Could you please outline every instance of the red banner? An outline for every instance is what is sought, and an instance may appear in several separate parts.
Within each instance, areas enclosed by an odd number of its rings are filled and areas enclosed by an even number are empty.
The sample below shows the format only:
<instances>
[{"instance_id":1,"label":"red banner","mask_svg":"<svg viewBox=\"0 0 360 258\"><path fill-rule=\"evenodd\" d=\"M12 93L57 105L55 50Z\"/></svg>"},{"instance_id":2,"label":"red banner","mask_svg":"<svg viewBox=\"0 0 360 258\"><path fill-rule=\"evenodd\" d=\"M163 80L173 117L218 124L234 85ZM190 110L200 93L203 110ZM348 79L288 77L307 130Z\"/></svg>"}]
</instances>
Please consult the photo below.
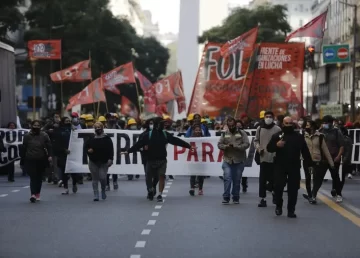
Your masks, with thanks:
<instances>
[{"instance_id":1,"label":"red banner","mask_svg":"<svg viewBox=\"0 0 360 258\"><path fill-rule=\"evenodd\" d=\"M53 60L57 60L61 59L61 40L33 40L28 42L28 54L30 59L38 59Z\"/></svg>"},{"instance_id":2,"label":"red banner","mask_svg":"<svg viewBox=\"0 0 360 258\"><path fill-rule=\"evenodd\" d=\"M89 65L90 61L89 60L85 60L75 64L67 68L57 72L50 74L51 80L56 83L61 82L67 81L72 82L80 82L88 80L91 80L91 69Z\"/></svg>"},{"instance_id":3,"label":"red banner","mask_svg":"<svg viewBox=\"0 0 360 258\"><path fill-rule=\"evenodd\" d=\"M69 104L66 109L68 110L72 108L73 106L81 104L89 104L101 101L102 102L106 102L106 99L104 91L102 87L100 77L92 82L87 86L80 92L70 98L69 103Z\"/></svg>"},{"instance_id":4,"label":"red banner","mask_svg":"<svg viewBox=\"0 0 360 258\"><path fill-rule=\"evenodd\" d=\"M127 115L134 118L138 118L139 117L139 113L137 108L127 97L123 96L121 98L121 112L123 115Z\"/></svg>"},{"instance_id":5,"label":"red banner","mask_svg":"<svg viewBox=\"0 0 360 258\"><path fill-rule=\"evenodd\" d=\"M144 95L144 111L147 113L155 113L156 111L156 103L155 90L153 85L143 74L138 71L136 71L136 74L135 74L139 81L140 86L143 91Z\"/></svg>"},{"instance_id":6,"label":"red banner","mask_svg":"<svg viewBox=\"0 0 360 258\"><path fill-rule=\"evenodd\" d=\"M160 105L176 99L179 98L184 97L182 81L182 75L180 71L177 72L172 74L159 81L154 84L156 100L157 100L157 104Z\"/></svg>"},{"instance_id":7,"label":"red banner","mask_svg":"<svg viewBox=\"0 0 360 258\"><path fill-rule=\"evenodd\" d=\"M120 91L118 90L116 86L120 84L123 84L136 83L132 62L125 64L118 67L102 75L103 82L103 86L105 90L110 91L116 94L120 95Z\"/></svg>"},{"instance_id":8,"label":"red banner","mask_svg":"<svg viewBox=\"0 0 360 258\"><path fill-rule=\"evenodd\" d=\"M260 111L265 110L271 110L277 115L289 113L292 117L298 117L303 115L303 95L302 90L304 61L305 47L304 43L262 43L259 48L254 72L253 73L251 86L248 95L248 101L246 109L247 114L252 117L258 117Z\"/></svg>"},{"instance_id":9,"label":"red banner","mask_svg":"<svg viewBox=\"0 0 360 258\"><path fill-rule=\"evenodd\" d=\"M244 48L249 47L249 43L247 42L255 42L258 34L258 27L256 27L232 40L229 41L222 46L220 51L222 56L225 57L239 50L243 50Z\"/></svg>"}]
</instances>

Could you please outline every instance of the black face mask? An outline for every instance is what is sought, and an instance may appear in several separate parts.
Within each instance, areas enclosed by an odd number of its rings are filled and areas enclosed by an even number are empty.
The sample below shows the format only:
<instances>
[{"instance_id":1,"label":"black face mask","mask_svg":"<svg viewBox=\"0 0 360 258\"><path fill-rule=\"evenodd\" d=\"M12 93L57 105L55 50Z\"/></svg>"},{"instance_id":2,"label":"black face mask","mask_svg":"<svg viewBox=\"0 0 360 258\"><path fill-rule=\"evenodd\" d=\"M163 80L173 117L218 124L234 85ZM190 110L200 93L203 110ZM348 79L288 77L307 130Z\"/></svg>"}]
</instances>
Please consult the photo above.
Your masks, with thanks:
<instances>
[{"instance_id":1,"label":"black face mask","mask_svg":"<svg viewBox=\"0 0 360 258\"><path fill-rule=\"evenodd\" d=\"M40 128L32 128L32 130L35 134L39 134L40 132Z\"/></svg>"},{"instance_id":2,"label":"black face mask","mask_svg":"<svg viewBox=\"0 0 360 258\"><path fill-rule=\"evenodd\" d=\"M69 123L65 124L64 123L64 127L69 128L71 128L71 124Z\"/></svg>"},{"instance_id":3,"label":"black face mask","mask_svg":"<svg viewBox=\"0 0 360 258\"><path fill-rule=\"evenodd\" d=\"M103 129L96 129L95 132L97 135L101 135L103 133Z\"/></svg>"},{"instance_id":4,"label":"black face mask","mask_svg":"<svg viewBox=\"0 0 360 258\"><path fill-rule=\"evenodd\" d=\"M284 133L287 134L285 133L290 133L294 131L294 127L292 125L290 126L283 126L283 128L282 128Z\"/></svg>"},{"instance_id":5,"label":"black face mask","mask_svg":"<svg viewBox=\"0 0 360 258\"><path fill-rule=\"evenodd\" d=\"M234 133L236 130L236 126L231 126L233 127L229 127L229 131L232 133Z\"/></svg>"}]
</instances>

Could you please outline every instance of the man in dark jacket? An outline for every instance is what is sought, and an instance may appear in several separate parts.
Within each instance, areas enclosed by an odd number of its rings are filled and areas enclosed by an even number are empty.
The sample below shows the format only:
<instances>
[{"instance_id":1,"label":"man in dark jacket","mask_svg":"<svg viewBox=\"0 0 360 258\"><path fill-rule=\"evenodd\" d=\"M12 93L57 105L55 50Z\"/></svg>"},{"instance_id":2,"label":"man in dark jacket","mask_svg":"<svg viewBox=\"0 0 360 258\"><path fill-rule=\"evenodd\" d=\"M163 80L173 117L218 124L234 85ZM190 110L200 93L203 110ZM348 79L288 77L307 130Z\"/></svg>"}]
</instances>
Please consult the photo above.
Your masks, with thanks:
<instances>
[{"instance_id":1,"label":"man in dark jacket","mask_svg":"<svg viewBox=\"0 0 360 258\"><path fill-rule=\"evenodd\" d=\"M301 174L300 173L301 163L300 156L301 154L305 162L309 162L306 164L312 164L312 161L310 153L306 143L304 137L297 132L295 132L293 122L291 117L284 117L283 123L282 132L277 133L272 136L270 141L267 146L267 151L271 153L276 153L276 156L274 160L275 176L274 174L275 184L275 196L276 208L275 212L277 216L282 215L283 195L284 188L287 182L288 198L288 204L287 206L289 218L296 218L295 209L297 201L298 191L300 187Z\"/></svg>"},{"instance_id":2,"label":"man in dark jacket","mask_svg":"<svg viewBox=\"0 0 360 258\"><path fill-rule=\"evenodd\" d=\"M154 182L159 181L159 194L157 198L158 203L163 201L162 194L165 185L165 181L167 162L167 152L166 148L168 143L178 146L190 149L194 149L190 144L172 135L164 130L162 120L161 118L155 118L154 121L154 128L147 133L126 152L121 153L124 154L132 153L138 151L143 147L147 152L146 177L146 181L148 192L148 196L149 200L153 200L154 195L155 191L153 187Z\"/></svg>"}]
</instances>

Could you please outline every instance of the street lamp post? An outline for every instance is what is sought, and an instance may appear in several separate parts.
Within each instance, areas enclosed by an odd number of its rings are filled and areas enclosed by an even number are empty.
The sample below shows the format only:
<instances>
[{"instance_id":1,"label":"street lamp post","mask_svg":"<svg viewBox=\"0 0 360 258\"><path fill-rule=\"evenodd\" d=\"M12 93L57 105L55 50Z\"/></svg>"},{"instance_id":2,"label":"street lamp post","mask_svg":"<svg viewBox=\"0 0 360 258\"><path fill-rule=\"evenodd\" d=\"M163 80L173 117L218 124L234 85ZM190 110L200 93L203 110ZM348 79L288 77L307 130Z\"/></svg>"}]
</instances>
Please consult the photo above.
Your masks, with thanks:
<instances>
[{"instance_id":1,"label":"street lamp post","mask_svg":"<svg viewBox=\"0 0 360 258\"><path fill-rule=\"evenodd\" d=\"M33 120L37 119L36 118L36 59L34 58L30 58L30 60L32 68L32 93L32 100L33 116Z\"/></svg>"},{"instance_id":2,"label":"street lamp post","mask_svg":"<svg viewBox=\"0 0 360 258\"><path fill-rule=\"evenodd\" d=\"M350 102L351 108L351 118L354 123L356 119L356 107L355 102L356 82L356 56L357 38L356 34L357 30L357 5L355 4L349 4L345 2L339 1L339 3L352 8L354 9L353 29L353 50L354 56L352 66L352 89Z\"/></svg>"}]
</instances>

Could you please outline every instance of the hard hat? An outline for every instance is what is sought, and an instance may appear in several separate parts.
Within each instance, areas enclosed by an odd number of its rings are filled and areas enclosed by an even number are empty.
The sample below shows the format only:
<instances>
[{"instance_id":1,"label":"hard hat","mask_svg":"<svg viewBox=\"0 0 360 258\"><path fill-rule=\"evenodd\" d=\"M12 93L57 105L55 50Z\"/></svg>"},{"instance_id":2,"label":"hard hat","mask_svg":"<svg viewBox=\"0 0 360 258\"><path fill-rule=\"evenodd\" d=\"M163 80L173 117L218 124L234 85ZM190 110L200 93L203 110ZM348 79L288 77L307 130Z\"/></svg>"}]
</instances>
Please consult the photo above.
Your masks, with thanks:
<instances>
[{"instance_id":1,"label":"hard hat","mask_svg":"<svg viewBox=\"0 0 360 258\"><path fill-rule=\"evenodd\" d=\"M266 111L262 110L259 115L259 118L262 119L264 118L265 114Z\"/></svg>"},{"instance_id":2,"label":"hard hat","mask_svg":"<svg viewBox=\"0 0 360 258\"><path fill-rule=\"evenodd\" d=\"M164 114L163 117L164 120L171 120L170 116Z\"/></svg>"},{"instance_id":3,"label":"hard hat","mask_svg":"<svg viewBox=\"0 0 360 258\"><path fill-rule=\"evenodd\" d=\"M88 114L85 119L87 121L93 121L94 119L93 115L89 114Z\"/></svg>"},{"instance_id":4,"label":"hard hat","mask_svg":"<svg viewBox=\"0 0 360 258\"><path fill-rule=\"evenodd\" d=\"M129 126L132 125L137 124L137 121L136 123L135 119L132 118L128 120L128 124Z\"/></svg>"},{"instance_id":5,"label":"hard hat","mask_svg":"<svg viewBox=\"0 0 360 258\"><path fill-rule=\"evenodd\" d=\"M118 114L117 113L113 113L113 116L117 118L119 118Z\"/></svg>"},{"instance_id":6,"label":"hard hat","mask_svg":"<svg viewBox=\"0 0 360 258\"><path fill-rule=\"evenodd\" d=\"M106 122L106 118L104 116L100 116L98 119L98 122Z\"/></svg>"},{"instance_id":7,"label":"hard hat","mask_svg":"<svg viewBox=\"0 0 360 258\"><path fill-rule=\"evenodd\" d=\"M85 114L83 114L79 117L82 119L86 119L87 115Z\"/></svg>"},{"instance_id":8,"label":"hard hat","mask_svg":"<svg viewBox=\"0 0 360 258\"><path fill-rule=\"evenodd\" d=\"M201 120L201 124L202 123L206 122L206 119L202 118Z\"/></svg>"},{"instance_id":9,"label":"hard hat","mask_svg":"<svg viewBox=\"0 0 360 258\"><path fill-rule=\"evenodd\" d=\"M194 118L194 114L189 114L187 118L188 121L192 121Z\"/></svg>"}]
</instances>

